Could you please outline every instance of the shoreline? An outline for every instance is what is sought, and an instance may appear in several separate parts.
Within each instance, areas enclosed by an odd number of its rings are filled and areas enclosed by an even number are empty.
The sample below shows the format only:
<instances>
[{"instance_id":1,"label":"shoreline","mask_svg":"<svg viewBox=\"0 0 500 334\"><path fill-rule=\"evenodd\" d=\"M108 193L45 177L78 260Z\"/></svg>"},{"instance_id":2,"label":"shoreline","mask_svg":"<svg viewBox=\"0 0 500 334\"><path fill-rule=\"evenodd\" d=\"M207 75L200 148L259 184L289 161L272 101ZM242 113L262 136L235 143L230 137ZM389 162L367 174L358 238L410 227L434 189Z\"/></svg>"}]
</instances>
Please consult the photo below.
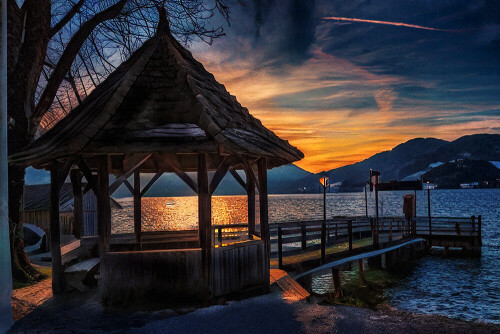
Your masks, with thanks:
<instances>
[{"instance_id":1,"label":"shoreline","mask_svg":"<svg viewBox=\"0 0 500 334\"><path fill-rule=\"evenodd\" d=\"M230 301L223 305L215 305L203 308L165 309L150 311L125 310L105 308L101 305L95 289L83 294L76 292L61 296L51 297L14 324L11 333L26 332L46 333L61 332L86 333L90 332L103 333L151 333L160 332L179 333L269 333L385 333L389 332L402 333L500 333L500 325L462 320L436 315L427 315L399 310L386 304L381 306L379 310L336 304L322 306L317 297L312 296L306 300L291 302L284 300L281 293L272 286L272 293L238 301Z\"/></svg>"}]
</instances>

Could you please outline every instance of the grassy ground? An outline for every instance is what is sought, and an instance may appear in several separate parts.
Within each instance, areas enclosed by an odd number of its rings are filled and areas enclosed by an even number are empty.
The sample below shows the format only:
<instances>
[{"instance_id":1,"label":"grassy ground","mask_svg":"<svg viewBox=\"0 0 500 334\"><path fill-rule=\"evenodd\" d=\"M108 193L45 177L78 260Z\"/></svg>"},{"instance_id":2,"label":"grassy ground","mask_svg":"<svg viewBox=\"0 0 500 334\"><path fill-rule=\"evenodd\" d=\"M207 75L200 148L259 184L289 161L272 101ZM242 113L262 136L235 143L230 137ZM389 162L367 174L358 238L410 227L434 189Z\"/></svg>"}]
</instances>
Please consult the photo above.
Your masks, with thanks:
<instances>
[{"instance_id":1,"label":"grassy ground","mask_svg":"<svg viewBox=\"0 0 500 334\"><path fill-rule=\"evenodd\" d=\"M342 286L343 296L335 297L333 293L323 296L323 303L329 304L334 303L367 308L373 309L377 309L380 305L385 303L384 294L385 290L395 285L403 278L403 274L392 273L385 270L370 270L365 272L365 278L364 282L357 274L357 271L352 274L343 271Z\"/></svg>"},{"instance_id":2,"label":"grassy ground","mask_svg":"<svg viewBox=\"0 0 500 334\"><path fill-rule=\"evenodd\" d=\"M13 290L18 289L26 287L35 284L40 281L46 278L51 277L52 273L51 268L50 266L41 266L34 264L31 265L42 275L40 275L38 280L35 280L26 282L22 282L17 280L13 280Z\"/></svg>"}]
</instances>

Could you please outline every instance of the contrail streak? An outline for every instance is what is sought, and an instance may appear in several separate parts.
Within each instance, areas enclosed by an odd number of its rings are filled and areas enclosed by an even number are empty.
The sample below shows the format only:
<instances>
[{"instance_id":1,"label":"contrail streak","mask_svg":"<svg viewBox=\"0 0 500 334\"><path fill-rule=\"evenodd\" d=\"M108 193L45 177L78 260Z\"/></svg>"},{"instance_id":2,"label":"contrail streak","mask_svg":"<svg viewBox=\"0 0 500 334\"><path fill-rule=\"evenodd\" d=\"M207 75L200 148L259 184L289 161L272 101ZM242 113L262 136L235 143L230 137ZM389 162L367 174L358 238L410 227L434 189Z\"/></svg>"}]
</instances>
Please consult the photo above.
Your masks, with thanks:
<instances>
[{"instance_id":1,"label":"contrail streak","mask_svg":"<svg viewBox=\"0 0 500 334\"><path fill-rule=\"evenodd\" d=\"M459 32L462 30L441 29L410 24L398 22L381 21L375 20L360 19L356 18L336 17L323 17L323 19L328 20L344 21L351 22L356 22L369 23L386 25L399 26L410 28L429 30L435 31L454 32Z\"/></svg>"}]
</instances>

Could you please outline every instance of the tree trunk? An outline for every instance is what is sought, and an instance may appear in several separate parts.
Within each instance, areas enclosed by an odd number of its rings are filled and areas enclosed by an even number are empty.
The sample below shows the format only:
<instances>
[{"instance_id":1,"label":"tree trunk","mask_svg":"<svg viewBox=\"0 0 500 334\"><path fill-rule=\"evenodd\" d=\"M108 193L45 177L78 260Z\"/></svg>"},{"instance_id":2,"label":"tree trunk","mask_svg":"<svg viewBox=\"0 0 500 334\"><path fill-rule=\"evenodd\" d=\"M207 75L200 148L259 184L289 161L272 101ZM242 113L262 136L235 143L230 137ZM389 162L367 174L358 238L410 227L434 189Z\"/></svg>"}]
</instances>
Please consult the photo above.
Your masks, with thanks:
<instances>
[{"instance_id":1,"label":"tree trunk","mask_svg":"<svg viewBox=\"0 0 500 334\"><path fill-rule=\"evenodd\" d=\"M8 132L8 150L9 156L23 149L32 139L29 135L29 117L34 109L35 101L35 94L47 48L51 17L51 0L25 0L21 11L13 0L9 1L8 36L8 104L9 127ZM9 212L13 279L23 281L29 281L41 276L31 265L27 256L24 251L24 244L22 238L22 209L25 169L21 167L9 165ZM25 26L23 40L23 23L25 19Z\"/></svg>"}]
</instances>

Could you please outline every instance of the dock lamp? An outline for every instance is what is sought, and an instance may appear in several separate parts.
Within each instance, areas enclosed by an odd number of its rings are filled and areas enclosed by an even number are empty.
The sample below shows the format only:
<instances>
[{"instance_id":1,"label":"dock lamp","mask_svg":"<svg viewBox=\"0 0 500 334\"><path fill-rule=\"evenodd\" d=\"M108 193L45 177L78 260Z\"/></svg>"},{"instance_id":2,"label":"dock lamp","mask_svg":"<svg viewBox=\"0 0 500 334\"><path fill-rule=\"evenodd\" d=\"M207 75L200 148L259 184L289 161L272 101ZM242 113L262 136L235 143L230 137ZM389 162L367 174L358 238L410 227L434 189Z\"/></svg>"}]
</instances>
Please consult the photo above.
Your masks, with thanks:
<instances>
[{"instance_id":1,"label":"dock lamp","mask_svg":"<svg viewBox=\"0 0 500 334\"><path fill-rule=\"evenodd\" d=\"M326 190L329 186L329 178L326 176L324 176L319 179L319 180L321 184L323 187L323 219L325 223L326 221Z\"/></svg>"}]
</instances>

